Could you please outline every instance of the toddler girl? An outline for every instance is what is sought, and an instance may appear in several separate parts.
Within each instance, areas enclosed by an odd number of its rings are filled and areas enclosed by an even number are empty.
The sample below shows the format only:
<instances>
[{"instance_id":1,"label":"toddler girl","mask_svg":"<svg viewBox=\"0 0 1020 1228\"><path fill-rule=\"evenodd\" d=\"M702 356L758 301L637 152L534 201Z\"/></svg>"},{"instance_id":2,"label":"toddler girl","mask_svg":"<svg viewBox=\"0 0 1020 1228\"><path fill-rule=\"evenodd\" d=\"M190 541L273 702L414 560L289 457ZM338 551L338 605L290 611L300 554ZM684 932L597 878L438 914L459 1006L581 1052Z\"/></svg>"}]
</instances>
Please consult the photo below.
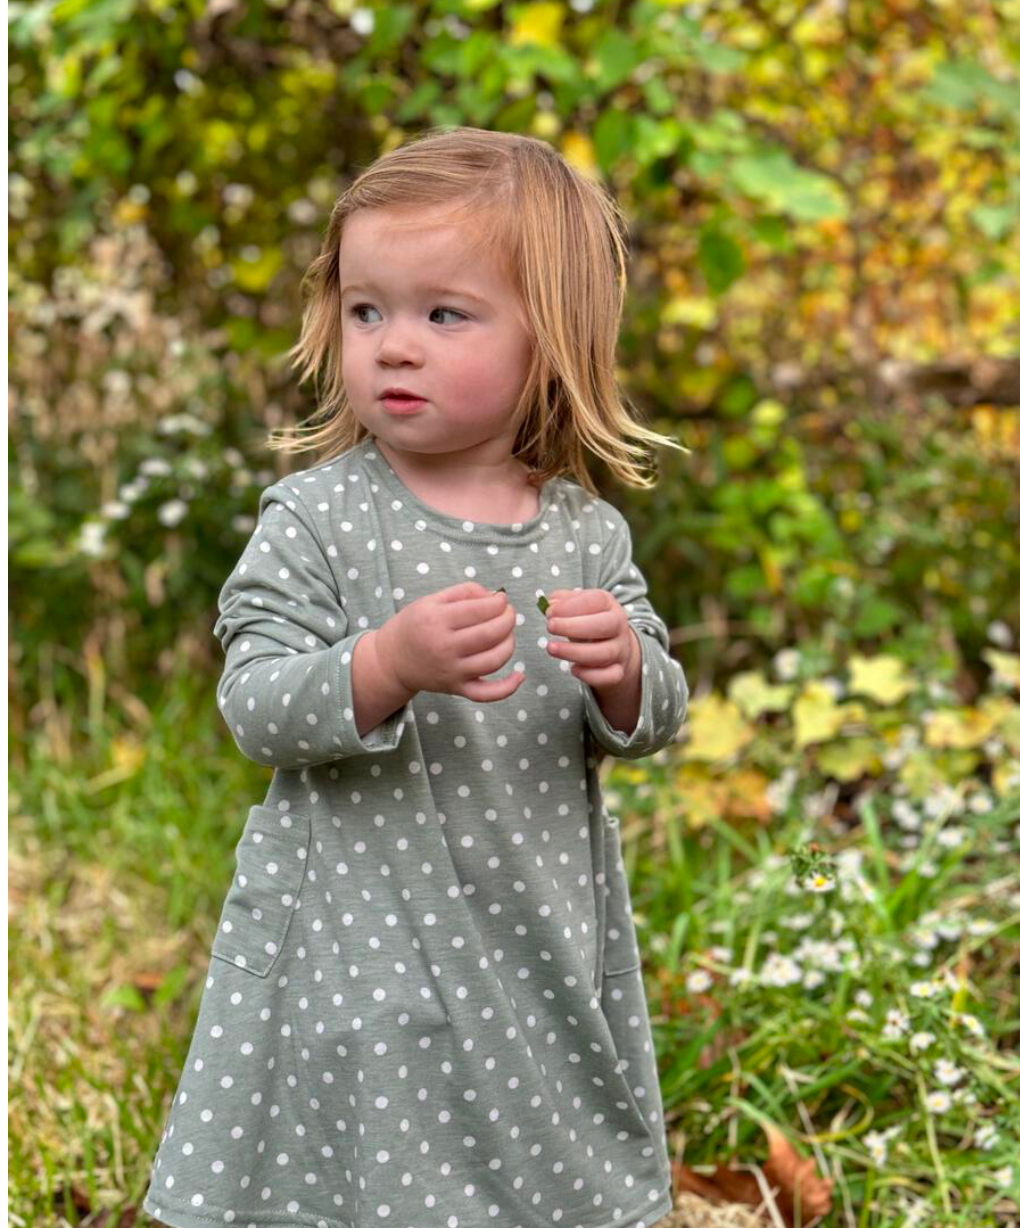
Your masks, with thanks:
<instances>
[{"instance_id":1,"label":"toddler girl","mask_svg":"<svg viewBox=\"0 0 1020 1228\"><path fill-rule=\"evenodd\" d=\"M625 436L672 444L627 416L614 377L614 353L626 282L621 218L605 193L541 140L463 127L431 131L376 160L339 199L307 281L311 292L296 353L308 372L325 373L324 424L298 447L323 447L330 458L273 483L261 494L258 524L222 590L214 632L226 652L218 705L242 754L275 770L264 802L251 806L239 842L185 1068L156 1155L144 1210L176 1228L229 1224L257 1228L649 1228L673 1207L660 1087L617 823L599 792L598 753L636 760L672 743L686 714L688 687L635 564L626 520L594 491L583 453L596 452L623 481L646 486Z\"/></svg>"}]
</instances>

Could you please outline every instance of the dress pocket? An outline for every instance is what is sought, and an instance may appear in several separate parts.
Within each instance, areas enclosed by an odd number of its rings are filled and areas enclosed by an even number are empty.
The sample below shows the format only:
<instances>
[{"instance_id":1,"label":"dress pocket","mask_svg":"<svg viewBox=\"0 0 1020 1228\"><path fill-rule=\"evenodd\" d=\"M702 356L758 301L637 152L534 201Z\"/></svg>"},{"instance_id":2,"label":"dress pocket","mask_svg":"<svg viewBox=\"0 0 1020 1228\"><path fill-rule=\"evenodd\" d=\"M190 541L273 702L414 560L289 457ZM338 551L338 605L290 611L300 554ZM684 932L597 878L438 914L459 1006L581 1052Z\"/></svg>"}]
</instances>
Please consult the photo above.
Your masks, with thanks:
<instances>
[{"instance_id":1,"label":"dress pocket","mask_svg":"<svg viewBox=\"0 0 1020 1228\"><path fill-rule=\"evenodd\" d=\"M253 805L250 810L243 831L235 849L235 873L224 903L217 931L212 944L211 955L261 977L267 976L279 956L301 893L306 867L311 825L308 815L281 811L265 805Z\"/></svg>"},{"instance_id":2,"label":"dress pocket","mask_svg":"<svg viewBox=\"0 0 1020 1228\"><path fill-rule=\"evenodd\" d=\"M603 976L613 976L641 969L641 958L632 914L629 887L623 860L619 819L607 814L604 821L605 841L605 938Z\"/></svg>"}]
</instances>

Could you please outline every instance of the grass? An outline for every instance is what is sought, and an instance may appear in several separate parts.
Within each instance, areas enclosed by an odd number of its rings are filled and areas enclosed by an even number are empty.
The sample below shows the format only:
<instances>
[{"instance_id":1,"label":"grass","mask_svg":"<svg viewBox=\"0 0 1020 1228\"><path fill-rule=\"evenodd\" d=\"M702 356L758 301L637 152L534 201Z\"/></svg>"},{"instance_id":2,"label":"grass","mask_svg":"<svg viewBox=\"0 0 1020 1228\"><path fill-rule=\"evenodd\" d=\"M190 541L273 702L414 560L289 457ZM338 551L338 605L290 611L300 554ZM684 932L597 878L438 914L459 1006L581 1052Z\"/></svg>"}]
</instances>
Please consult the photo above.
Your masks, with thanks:
<instances>
[{"instance_id":1,"label":"grass","mask_svg":"<svg viewBox=\"0 0 1020 1228\"><path fill-rule=\"evenodd\" d=\"M870 794L832 788L802 755L803 770L785 777L766 823L726 813L695 827L684 807L684 743L644 761L605 763L606 804L621 817L679 1193L695 1170L705 1177L776 1162L764 1129L774 1125L834 1188L830 1223L876 1228L926 1223L969 1228L1016 1223L1020 1176L1020 1061L1020 791L998 798L978 781L912 804L895 790L896 769ZM210 676L180 667L152 707L110 685L94 662L82 680L56 669L52 700L35 713L36 729L17 743L10 770L9 1217L11 1225L77 1224L101 1209L132 1224L190 1038L218 912L233 870L233 850L250 803L261 800L271 774L239 756L216 709Z\"/></svg>"}]
</instances>

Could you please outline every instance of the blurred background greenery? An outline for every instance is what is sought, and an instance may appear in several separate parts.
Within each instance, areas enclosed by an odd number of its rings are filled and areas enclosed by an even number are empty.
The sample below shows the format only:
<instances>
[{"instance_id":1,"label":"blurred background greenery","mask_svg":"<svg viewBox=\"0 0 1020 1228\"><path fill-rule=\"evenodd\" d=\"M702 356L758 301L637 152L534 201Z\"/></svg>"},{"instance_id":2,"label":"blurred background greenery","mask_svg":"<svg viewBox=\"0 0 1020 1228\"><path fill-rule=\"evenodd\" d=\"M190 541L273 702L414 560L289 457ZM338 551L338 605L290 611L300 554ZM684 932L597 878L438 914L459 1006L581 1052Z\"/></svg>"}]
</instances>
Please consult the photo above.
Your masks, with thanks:
<instances>
[{"instance_id":1,"label":"blurred background greenery","mask_svg":"<svg viewBox=\"0 0 1020 1228\"><path fill-rule=\"evenodd\" d=\"M9 4L9 577L13 594L9 667L12 899L12 1204L15 1222L78 1222L100 1207L136 1207L179 1066L242 819L269 776L239 755L213 702L221 661L211 631L217 593L252 528L262 486L321 457L285 458L262 447L267 429L305 419L316 406L284 359L300 325L299 284L338 194L362 166L424 126L461 124L535 134L613 190L631 221L630 287L618 372L633 406L693 452L663 451L654 491L600 487L631 520L639 561L692 686L690 715L678 746L643 763L607 764L609 794L622 818L647 967L679 1193L697 1188L693 1165L777 1160L758 1132L764 1113L833 1180L833 1223L999 1223L1017 1202L1018 856L1020 849L1020 83L1020 1L717 0L713 3L451 0L420 4L51 0ZM785 917L806 890L814 925L855 933L855 954L815 977ZM906 1010L923 952L949 1003L930 1017ZM791 852L810 840L837 858L810 891L792 880ZM889 1010L938 1044L892 1053ZM781 957L799 971L782 984L766 972ZM938 1061L967 1074L940 1080Z\"/></svg>"}]
</instances>

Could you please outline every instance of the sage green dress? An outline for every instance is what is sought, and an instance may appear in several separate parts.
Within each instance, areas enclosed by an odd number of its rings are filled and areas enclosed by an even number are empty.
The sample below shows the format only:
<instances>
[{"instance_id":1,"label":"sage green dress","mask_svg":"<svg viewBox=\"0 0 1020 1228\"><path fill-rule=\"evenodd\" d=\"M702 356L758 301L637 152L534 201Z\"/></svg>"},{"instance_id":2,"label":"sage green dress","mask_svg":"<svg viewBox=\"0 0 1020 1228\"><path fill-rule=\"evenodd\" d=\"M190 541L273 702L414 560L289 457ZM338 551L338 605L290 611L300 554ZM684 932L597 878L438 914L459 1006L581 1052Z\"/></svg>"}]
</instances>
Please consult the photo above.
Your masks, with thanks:
<instances>
[{"instance_id":1,"label":"sage green dress","mask_svg":"<svg viewBox=\"0 0 1020 1228\"><path fill-rule=\"evenodd\" d=\"M274 770L265 800L251 807L236 847L236 869L224 902L187 1059L156 1154L143 1209L174 1228L293 1228L648 1228L673 1207L659 1082L618 826L600 796L595 743L627 760L649 755L673 741L686 714L688 686L632 557L629 528L616 508L563 477L544 483L538 515L514 526L467 521L426 506L405 486L369 436L342 455L276 482L262 492L257 526L223 588L214 630L226 653L218 704L242 754ZM525 668L527 679L508 699L487 703L424 691L363 736L356 729L351 682L351 654L359 637L417 598L470 579L506 591L518 615L511 668ZM606 588L623 604L642 647L641 718L628 737L607 723L592 690L549 654L539 595L574 587Z\"/></svg>"}]
</instances>

